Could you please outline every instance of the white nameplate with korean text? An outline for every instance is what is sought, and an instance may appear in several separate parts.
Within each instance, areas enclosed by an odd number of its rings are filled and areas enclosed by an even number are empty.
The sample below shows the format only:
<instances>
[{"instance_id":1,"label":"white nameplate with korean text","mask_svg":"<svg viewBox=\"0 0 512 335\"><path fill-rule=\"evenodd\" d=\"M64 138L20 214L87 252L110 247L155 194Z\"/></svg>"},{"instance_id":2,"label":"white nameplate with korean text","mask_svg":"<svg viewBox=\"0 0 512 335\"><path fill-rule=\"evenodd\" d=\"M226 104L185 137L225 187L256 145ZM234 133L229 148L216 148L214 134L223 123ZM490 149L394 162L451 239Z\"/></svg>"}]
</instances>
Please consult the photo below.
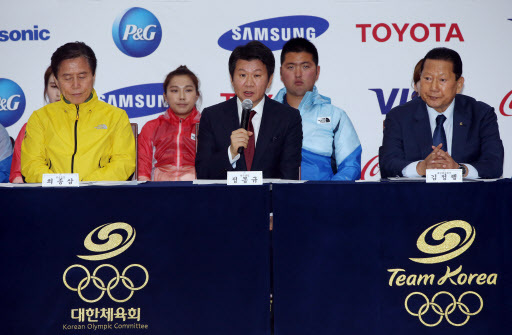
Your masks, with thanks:
<instances>
[{"instance_id":1,"label":"white nameplate with korean text","mask_svg":"<svg viewBox=\"0 0 512 335\"><path fill-rule=\"evenodd\" d=\"M227 185L262 185L263 183L262 171L228 171L227 176Z\"/></svg>"},{"instance_id":2,"label":"white nameplate with korean text","mask_svg":"<svg viewBox=\"0 0 512 335\"><path fill-rule=\"evenodd\" d=\"M63 174L43 174L42 183L43 187L79 187L79 173L65 173Z\"/></svg>"},{"instance_id":3,"label":"white nameplate with korean text","mask_svg":"<svg viewBox=\"0 0 512 335\"><path fill-rule=\"evenodd\" d=\"M463 180L462 173L462 169L426 169L426 183L447 183L462 182Z\"/></svg>"}]
</instances>

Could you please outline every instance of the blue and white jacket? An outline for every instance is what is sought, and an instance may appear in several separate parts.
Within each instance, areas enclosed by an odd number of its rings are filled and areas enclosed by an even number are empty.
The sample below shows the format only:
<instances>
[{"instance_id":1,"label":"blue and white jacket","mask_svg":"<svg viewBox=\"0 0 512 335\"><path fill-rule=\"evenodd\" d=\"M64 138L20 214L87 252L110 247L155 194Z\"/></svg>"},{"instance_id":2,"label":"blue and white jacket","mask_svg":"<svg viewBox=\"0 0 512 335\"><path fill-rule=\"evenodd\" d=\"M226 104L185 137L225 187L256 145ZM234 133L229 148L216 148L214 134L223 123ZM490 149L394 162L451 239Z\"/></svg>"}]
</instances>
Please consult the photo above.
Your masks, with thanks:
<instances>
[{"instance_id":1,"label":"blue and white jacket","mask_svg":"<svg viewBox=\"0 0 512 335\"><path fill-rule=\"evenodd\" d=\"M330 98L320 95L315 85L312 92L307 92L303 98L298 108L302 117L303 133L302 159L301 166L301 180L359 180L361 175L361 158L362 148L356 132L348 116L343 110L332 105ZM285 104L286 88L282 88L273 99Z\"/></svg>"}]
</instances>

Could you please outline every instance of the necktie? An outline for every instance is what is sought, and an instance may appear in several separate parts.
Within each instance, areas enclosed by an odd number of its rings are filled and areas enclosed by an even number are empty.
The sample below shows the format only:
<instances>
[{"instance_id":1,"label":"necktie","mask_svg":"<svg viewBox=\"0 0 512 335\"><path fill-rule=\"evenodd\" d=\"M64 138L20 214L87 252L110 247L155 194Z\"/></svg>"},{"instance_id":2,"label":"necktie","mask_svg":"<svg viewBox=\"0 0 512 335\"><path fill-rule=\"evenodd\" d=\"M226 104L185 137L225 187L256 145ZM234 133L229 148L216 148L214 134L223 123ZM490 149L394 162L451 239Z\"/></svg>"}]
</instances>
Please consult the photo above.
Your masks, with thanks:
<instances>
[{"instance_id":1,"label":"necktie","mask_svg":"<svg viewBox=\"0 0 512 335\"><path fill-rule=\"evenodd\" d=\"M447 148L447 143L445 131L443 125L444 121L447 120L445 116L441 114L436 117L436 127L434 131L433 138L433 145L436 146L440 144L441 143L443 143L442 150L447 151L448 147Z\"/></svg>"},{"instance_id":2,"label":"necktie","mask_svg":"<svg viewBox=\"0 0 512 335\"><path fill-rule=\"evenodd\" d=\"M247 148L244 150L244 154L247 168L247 172L251 170L255 149L255 142L254 138L255 138L254 134L250 136ZM248 131L255 133L254 132L254 128L252 122L253 117L256 113L253 109L250 114L248 127Z\"/></svg>"}]
</instances>

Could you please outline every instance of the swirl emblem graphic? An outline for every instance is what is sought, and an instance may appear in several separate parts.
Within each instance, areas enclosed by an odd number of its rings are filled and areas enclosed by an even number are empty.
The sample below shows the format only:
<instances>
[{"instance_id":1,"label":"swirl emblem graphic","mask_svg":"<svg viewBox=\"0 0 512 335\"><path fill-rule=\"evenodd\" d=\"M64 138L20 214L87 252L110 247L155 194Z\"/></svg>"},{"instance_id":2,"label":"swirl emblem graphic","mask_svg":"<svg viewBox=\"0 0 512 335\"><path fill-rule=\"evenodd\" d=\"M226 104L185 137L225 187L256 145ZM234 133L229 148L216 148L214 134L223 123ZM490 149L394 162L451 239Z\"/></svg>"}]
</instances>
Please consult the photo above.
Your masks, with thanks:
<instances>
[{"instance_id":1,"label":"swirl emblem graphic","mask_svg":"<svg viewBox=\"0 0 512 335\"><path fill-rule=\"evenodd\" d=\"M430 227L421 234L417 241L417 246L419 250L425 253L438 256L422 258L408 258L416 263L431 264L443 262L455 258L467 250L473 244L476 234L476 229L467 222L459 220L441 222ZM450 229L459 228L464 230L465 234L464 240L462 240L460 235L454 232L447 233ZM442 243L435 245L429 244L426 240L427 235L432 231L431 236L435 241L442 241Z\"/></svg>"},{"instance_id":2,"label":"swirl emblem graphic","mask_svg":"<svg viewBox=\"0 0 512 335\"><path fill-rule=\"evenodd\" d=\"M127 248L131 246L135 239L136 234L134 229L129 224L121 222L117 222L115 223L111 223L100 226L89 233L84 241L84 245L88 250L102 254L90 255L77 255L77 257L87 260L96 261L111 258L120 254L126 250ZM116 233L110 234L115 230L124 230L127 235L124 241L122 235ZM95 235L97 231L96 239L107 241L105 243L99 244L93 242L93 238Z\"/></svg>"},{"instance_id":3,"label":"swirl emblem graphic","mask_svg":"<svg viewBox=\"0 0 512 335\"><path fill-rule=\"evenodd\" d=\"M63 281L65 286L70 290L78 292L79 297L84 301L88 303L94 303L102 299L106 291L111 299L116 302L121 303L128 301L133 296L134 292L143 288L147 285L149 278L149 274L145 267L139 264L132 264L126 267L120 275L116 267L109 264L103 264L97 267L91 275L88 269L84 266L79 264L68 266L63 275ZM133 267L139 268L143 271L145 278L144 282L140 286L136 287L131 279L126 275L128 270ZM67 279L68 272L74 268L82 269L85 273L85 277L81 279L77 287L70 286ZM112 291L116 288L120 281L130 292L128 296L124 299L118 299L113 296ZM86 289L91 282L96 288L100 290L100 293L98 297L94 299L87 299L83 294L83 290ZM115 275L110 280L105 281L98 276L98 271L102 268L109 268L113 270Z\"/></svg>"},{"instance_id":4,"label":"swirl emblem graphic","mask_svg":"<svg viewBox=\"0 0 512 335\"><path fill-rule=\"evenodd\" d=\"M458 301L451 293L444 291L436 293L433 297L431 302L426 295L420 292L414 292L408 295L405 300L405 307L408 313L414 316L417 316L422 324L429 327L433 327L439 325L442 321L444 317L450 325L459 327L464 325L469 321L470 317L479 313L483 308L483 300L479 294L472 291L468 291L460 295ZM469 294L472 294L478 298L480 306L475 312L470 312L470 308L462 302L463 297ZM419 295L425 299L425 303L421 306L417 312L412 312L409 308L408 303L410 298L415 295ZM467 317L462 323L455 323L448 317L455 311L456 307ZM423 320L423 316L429 311L430 307L432 307L433 312L440 316L436 323L428 323ZM452 302L444 309L438 304L435 301L437 297L444 294L449 296Z\"/></svg>"}]
</instances>

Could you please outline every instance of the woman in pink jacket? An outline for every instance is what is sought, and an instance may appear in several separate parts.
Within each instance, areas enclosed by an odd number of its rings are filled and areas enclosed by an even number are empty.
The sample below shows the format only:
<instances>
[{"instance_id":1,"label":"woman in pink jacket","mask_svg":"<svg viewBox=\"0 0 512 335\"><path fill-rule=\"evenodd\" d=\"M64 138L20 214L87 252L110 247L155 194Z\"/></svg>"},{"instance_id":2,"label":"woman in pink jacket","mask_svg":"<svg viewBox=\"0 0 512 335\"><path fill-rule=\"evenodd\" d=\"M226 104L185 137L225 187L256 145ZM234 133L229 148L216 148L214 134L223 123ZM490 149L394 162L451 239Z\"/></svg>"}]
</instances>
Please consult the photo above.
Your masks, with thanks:
<instances>
[{"instance_id":1,"label":"woman in pink jacket","mask_svg":"<svg viewBox=\"0 0 512 335\"><path fill-rule=\"evenodd\" d=\"M196 103L200 96L199 89L199 83L196 75L185 66L181 66L168 74L163 84L165 101L169 104L168 110L156 119L146 123L138 136L138 181L183 181L195 179L196 129L200 119L200 114L196 108Z\"/></svg>"}]
</instances>

